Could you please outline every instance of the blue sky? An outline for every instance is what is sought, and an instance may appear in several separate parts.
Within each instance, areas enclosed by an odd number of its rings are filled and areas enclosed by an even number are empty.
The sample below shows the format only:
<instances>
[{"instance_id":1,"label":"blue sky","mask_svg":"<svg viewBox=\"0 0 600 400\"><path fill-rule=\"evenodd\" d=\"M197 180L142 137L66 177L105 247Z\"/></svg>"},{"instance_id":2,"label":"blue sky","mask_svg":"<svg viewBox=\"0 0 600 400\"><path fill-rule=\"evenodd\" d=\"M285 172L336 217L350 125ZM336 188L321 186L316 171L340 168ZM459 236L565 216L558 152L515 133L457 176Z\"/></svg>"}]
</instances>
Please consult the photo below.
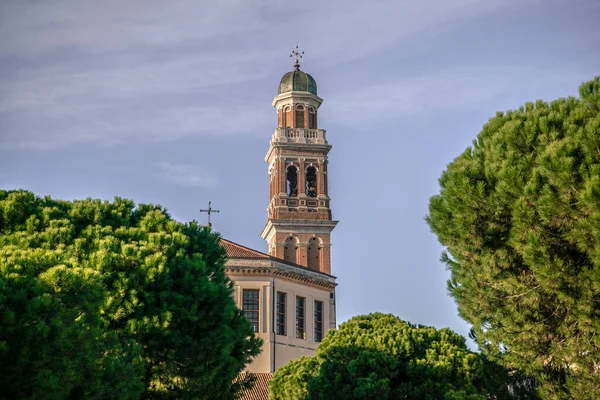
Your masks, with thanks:
<instances>
[{"instance_id":1,"label":"blue sky","mask_svg":"<svg viewBox=\"0 0 600 400\"><path fill-rule=\"evenodd\" d=\"M448 273L439 260L442 249L424 221L430 197L438 191L437 179L447 164L467 147L494 112L515 108L527 101L577 95L578 84L600 74L600 3L596 0L485 0L297 1L112 1L40 1L0 0L0 188L26 188L38 194L67 199L128 197L139 203L161 203L178 220L205 219L198 212L210 200L222 212L213 218L214 228L230 240L264 251L267 247L259 235L265 223L268 198L267 166L263 159L277 119L271 103L281 76L293 67L289 52L297 42L306 52L301 68L315 76L322 99L319 122L332 144L329 178L334 218L341 221L332 236L332 269L338 280L338 322L369 311L391 312L412 322L451 328L466 336L468 329L445 290Z\"/></svg>"}]
</instances>

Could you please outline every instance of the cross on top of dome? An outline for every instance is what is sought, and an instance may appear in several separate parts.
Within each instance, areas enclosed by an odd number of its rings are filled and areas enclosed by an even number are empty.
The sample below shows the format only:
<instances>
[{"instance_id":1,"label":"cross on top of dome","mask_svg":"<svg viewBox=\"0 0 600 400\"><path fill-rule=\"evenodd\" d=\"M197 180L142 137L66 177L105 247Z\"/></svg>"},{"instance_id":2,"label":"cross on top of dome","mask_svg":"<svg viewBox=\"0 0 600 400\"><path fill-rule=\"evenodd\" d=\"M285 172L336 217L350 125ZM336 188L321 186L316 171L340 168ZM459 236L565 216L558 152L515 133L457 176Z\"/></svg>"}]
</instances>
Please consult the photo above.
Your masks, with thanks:
<instances>
[{"instance_id":1,"label":"cross on top of dome","mask_svg":"<svg viewBox=\"0 0 600 400\"><path fill-rule=\"evenodd\" d=\"M299 60L300 59L303 57L304 51L300 51L298 45L296 45L292 52L291 51L290 57L295 57L295 61L294 68L295 71L299 71L300 67Z\"/></svg>"}]
</instances>

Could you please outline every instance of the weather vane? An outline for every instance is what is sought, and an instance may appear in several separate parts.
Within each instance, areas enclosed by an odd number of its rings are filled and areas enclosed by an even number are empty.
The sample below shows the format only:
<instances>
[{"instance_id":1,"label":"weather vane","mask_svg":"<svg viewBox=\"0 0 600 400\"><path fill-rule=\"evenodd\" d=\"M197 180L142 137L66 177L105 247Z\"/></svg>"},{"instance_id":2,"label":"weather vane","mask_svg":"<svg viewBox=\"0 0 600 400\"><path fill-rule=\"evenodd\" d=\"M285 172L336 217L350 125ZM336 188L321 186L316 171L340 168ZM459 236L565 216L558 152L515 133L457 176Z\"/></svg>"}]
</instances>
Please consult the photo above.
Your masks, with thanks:
<instances>
[{"instance_id":1,"label":"weather vane","mask_svg":"<svg viewBox=\"0 0 600 400\"><path fill-rule=\"evenodd\" d=\"M299 60L303 57L304 51L300 51L298 45L296 45L292 52L291 51L290 57L295 57L295 59L294 70L298 71L300 67Z\"/></svg>"}]
</instances>

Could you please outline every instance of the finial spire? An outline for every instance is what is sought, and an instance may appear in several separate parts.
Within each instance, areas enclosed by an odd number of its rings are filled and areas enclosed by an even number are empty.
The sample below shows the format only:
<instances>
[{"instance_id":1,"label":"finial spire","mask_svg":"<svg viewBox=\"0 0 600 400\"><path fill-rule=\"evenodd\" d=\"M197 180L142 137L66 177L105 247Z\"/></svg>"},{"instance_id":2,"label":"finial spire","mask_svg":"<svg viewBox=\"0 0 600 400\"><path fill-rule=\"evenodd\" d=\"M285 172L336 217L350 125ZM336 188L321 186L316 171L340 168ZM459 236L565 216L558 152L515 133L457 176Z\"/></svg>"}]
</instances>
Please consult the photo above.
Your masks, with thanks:
<instances>
[{"instance_id":1,"label":"finial spire","mask_svg":"<svg viewBox=\"0 0 600 400\"><path fill-rule=\"evenodd\" d=\"M211 206L211 201L209 201L208 204L208 209L202 209L198 211L202 212L206 212L208 216L208 228L211 229L212 225L210 219L211 212L212 213L218 213L221 211L219 210L213 209Z\"/></svg>"},{"instance_id":2,"label":"finial spire","mask_svg":"<svg viewBox=\"0 0 600 400\"><path fill-rule=\"evenodd\" d=\"M298 46L297 43L295 47L293 50L290 55L290 57L295 57L294 69L295 71L299 71L300 69L299 59L301 59L303 57L304 51L300 51Z\"/></svg>"}]
</instances>

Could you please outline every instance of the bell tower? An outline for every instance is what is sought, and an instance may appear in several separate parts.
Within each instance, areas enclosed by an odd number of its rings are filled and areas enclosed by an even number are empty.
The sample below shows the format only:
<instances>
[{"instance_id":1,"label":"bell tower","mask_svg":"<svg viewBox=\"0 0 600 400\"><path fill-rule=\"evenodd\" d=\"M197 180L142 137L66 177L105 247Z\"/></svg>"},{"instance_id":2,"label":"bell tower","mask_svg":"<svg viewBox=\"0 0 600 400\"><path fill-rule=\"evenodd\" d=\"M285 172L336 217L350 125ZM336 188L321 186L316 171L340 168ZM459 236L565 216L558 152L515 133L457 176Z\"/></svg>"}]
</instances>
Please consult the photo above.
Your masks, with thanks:
<instances>
[{"instance_id":1,"label":"bell tower","mask_svg":"<svg viewBox=\"0 0 600 400\"><path fill-rule=\"evenodd\" d=\"M326 138L326 131L318 127L318 110L323 100L317 94L317 85L312 76L300 70L299 60L303 53L296 48L291 55L296 57L293 71L286 73L279 84L278 93L271 104L277 109L278 122L265 158L269 166L269 192L268 219L261 235L268 243L268 254L331 275L330 250L330 234L338 222L332 220L328 190L328 154L331 148Z\"/></svg>"}]
</instances>

